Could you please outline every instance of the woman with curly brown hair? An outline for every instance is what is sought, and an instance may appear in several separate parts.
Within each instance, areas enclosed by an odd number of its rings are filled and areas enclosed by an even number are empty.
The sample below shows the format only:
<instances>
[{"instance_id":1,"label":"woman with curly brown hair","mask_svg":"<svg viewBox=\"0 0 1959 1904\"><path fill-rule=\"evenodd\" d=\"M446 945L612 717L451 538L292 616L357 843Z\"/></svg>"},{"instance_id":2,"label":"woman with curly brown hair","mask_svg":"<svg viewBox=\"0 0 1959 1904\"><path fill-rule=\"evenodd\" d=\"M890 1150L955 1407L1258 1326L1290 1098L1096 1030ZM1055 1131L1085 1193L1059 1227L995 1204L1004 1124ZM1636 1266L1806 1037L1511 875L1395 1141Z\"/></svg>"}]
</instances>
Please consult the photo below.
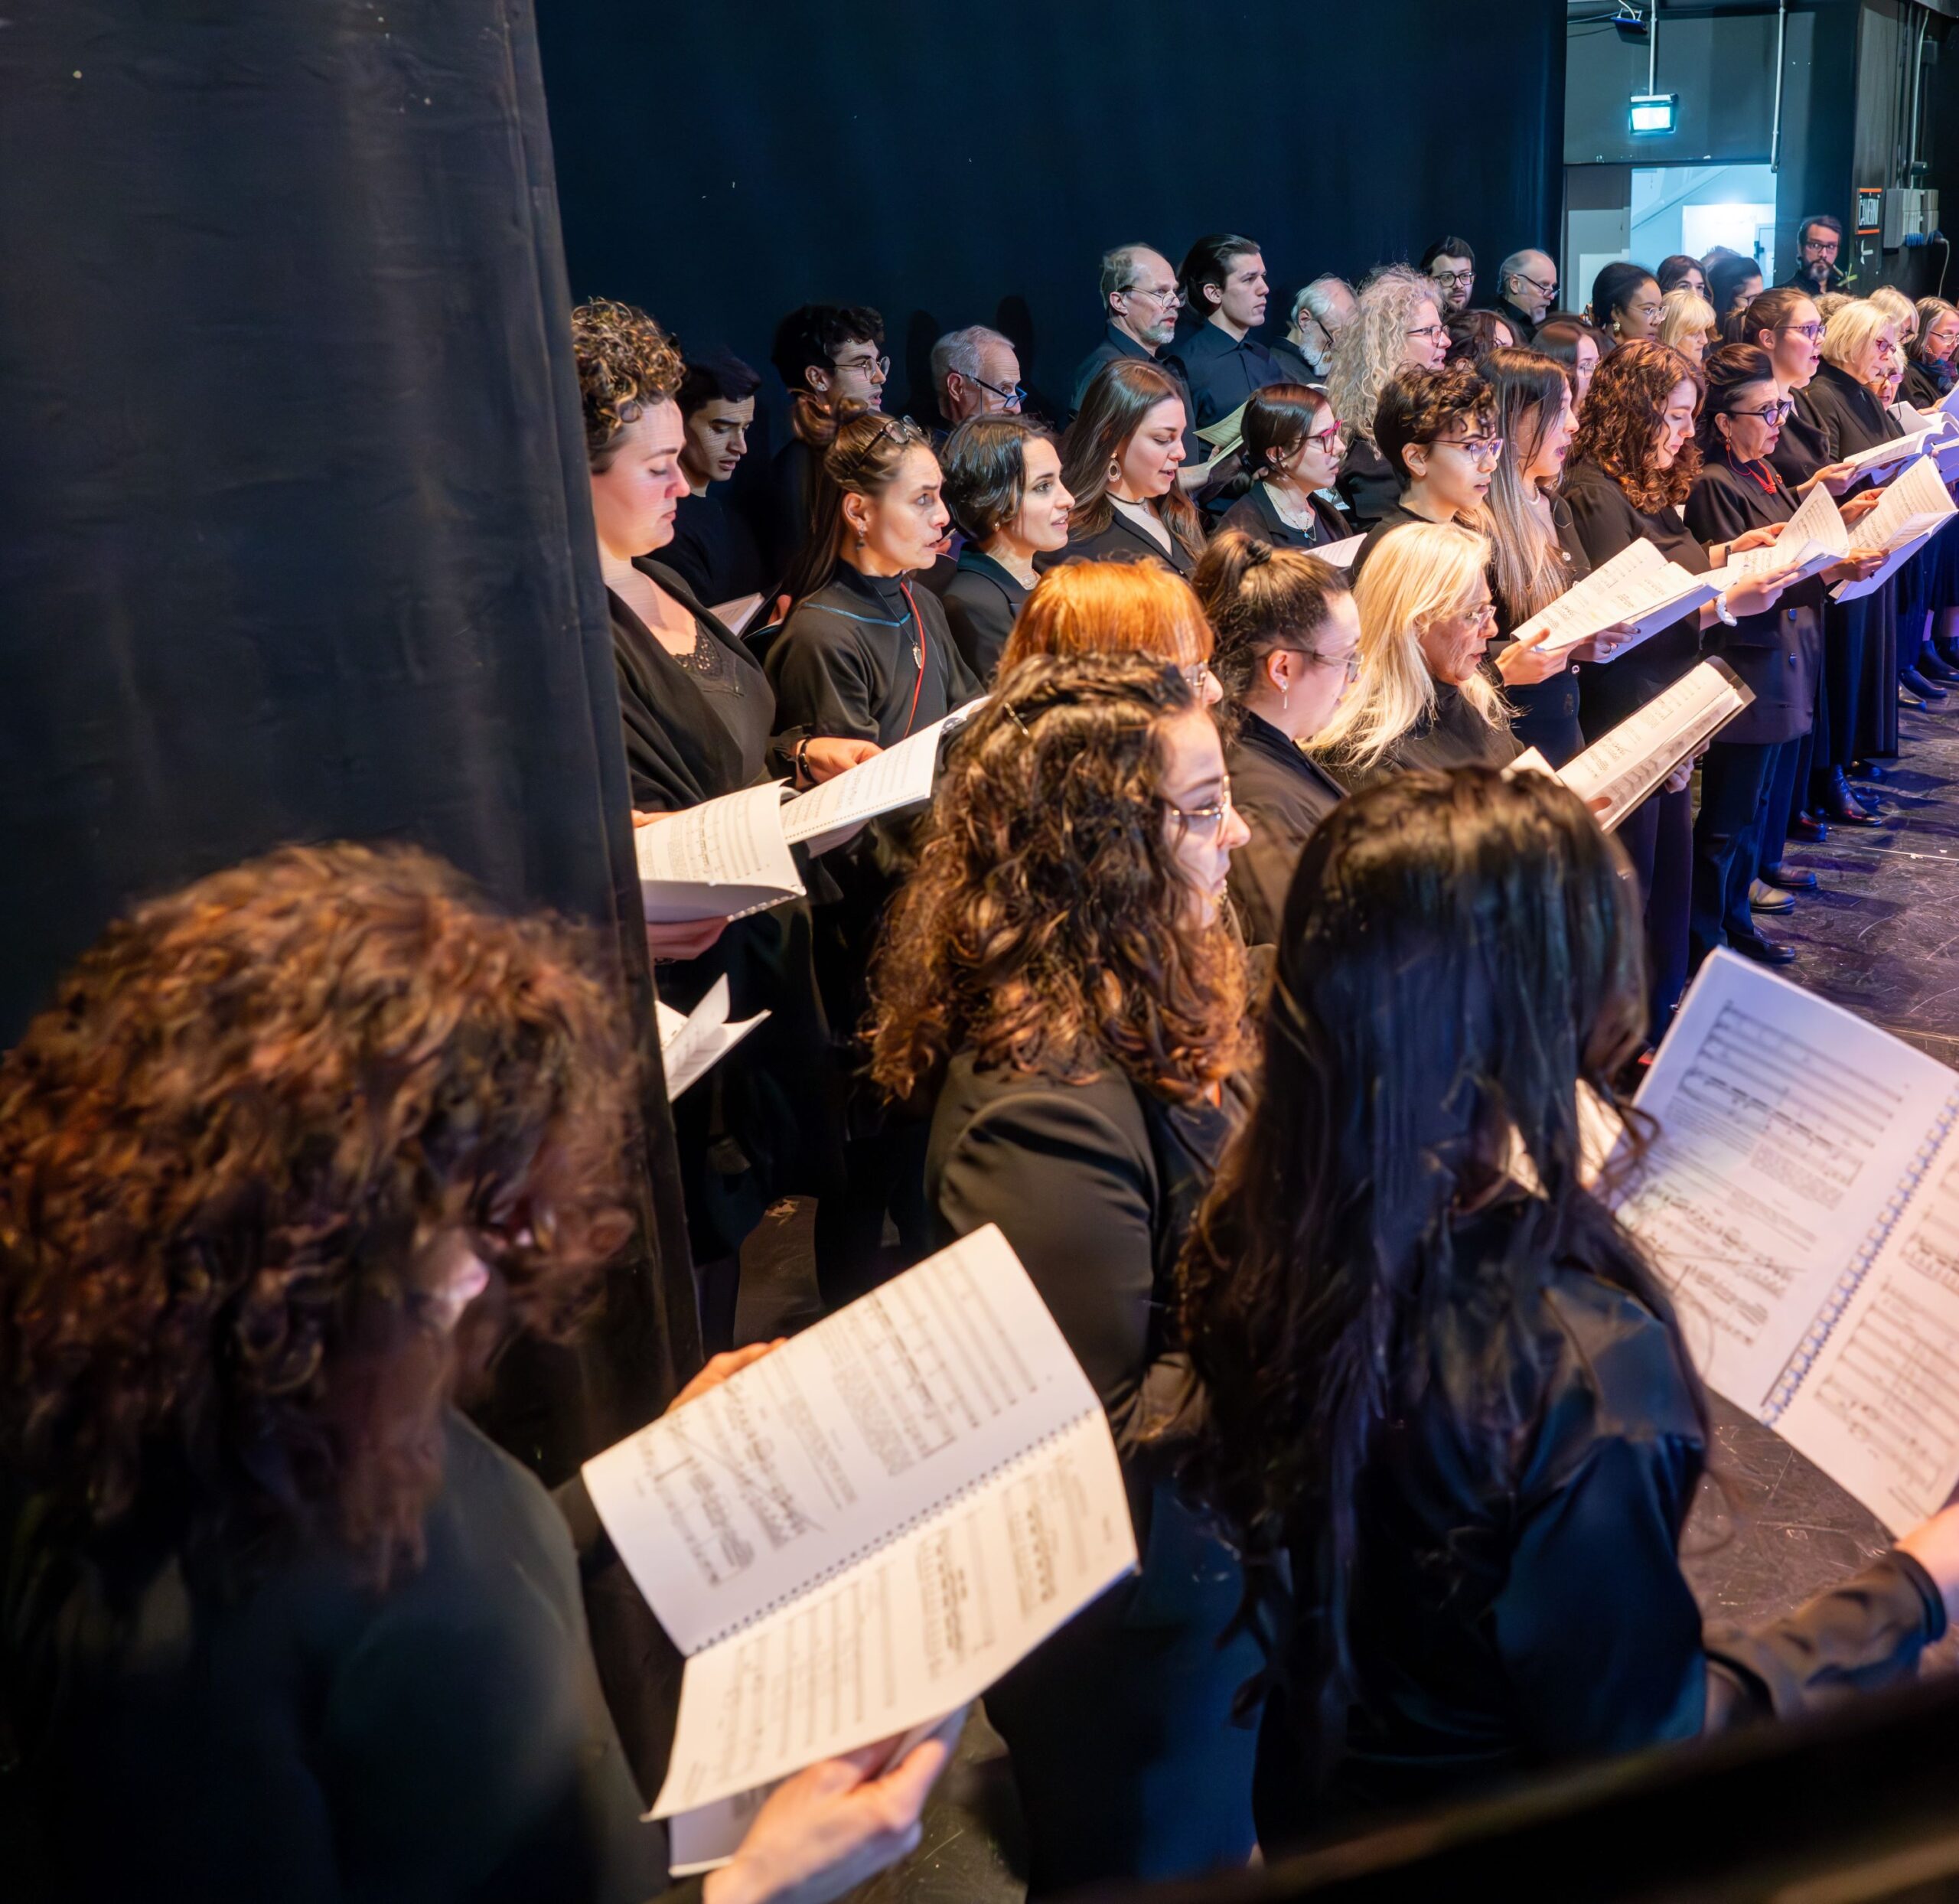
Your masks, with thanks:
<instances>
[{"instance_id":1,"label":"woman with curly brown hair","mask_svg":"<svg viewBox=\"0 0 1959 1904\"><path fill-rule=\"evenodd\" d=\"M601 572L607 587L629 776L637 824L660 824L661 817L777 777L807 787L877 753L873 738L784 723L770 681L744 646L657 557L673 536L676 504L689 492L680 463L686 431L675 396L685 368L679 350L652 318L629 305L598 300L573 311L571 328L582 402ZM715 1346L732 1339L739 1248L771 1202L787 1194L834 1195L843 1170L827 1078L830 1038L816 982L809 909L800 902L738 921L648 927L663 999L688 1011L725 977L736 1014L769 1013L761 1028L675 1105L676 1135L708 1341Z\"/></svg>"},{"instance_id":2,"label":"woman with curly brown hair","mask_svg":"<svg viewBox=\"0 0 1959 1904\"><path fill-rule=\"evenodd\" d=\"M595 1309L602 1271L631 1231L623 1159L632 1134L633 1056L609 988L562 928L489 912L448 869L417 852L292 848L144 906L83 957L0 1067L0 1438L11 1540L0 1631L0 1697L10 1752L11 1883L66 1899L551 1898L635 1904L664 1885L664 1834L649 1824L598 1689L568 1520L533 1479L455 1410L458 1374L482 1367L502 1324L559 1337ZM944 1740L882 1780L839 1762L812 1769L773 1799L708 1899L831 1897L905 1850ZM596 1524L577 1482L560 1492L573 1524ZM753 1355L722 1358L680 1402Z\"/></svg>"},{"instance_id":3,"label":"woman with curly brown hair","mask_svg":"<svg viewBox=\"0 0 1959 1904\"><path fill-rule=\"evenodd\" d=\"M1700 373L1670 347L1644 338L1622 342L1599 366L1567 461L1563 494L1589 562L1595 569L1641 540L1694 575L1724 564L1729 554L1772 541L1773 533L1760 528L1710 548L1689 532L1680 512L1701 468L1693 427L1703 388ZM1652 1037L1662 1035L1687 978L1692 824L1690 764L1687 764L1628 816L1618 830L1645 896ZM1778 601L1787 572L1778 570L1733 585L1713 604L1608 660L1580 667L1580 720L1587 743L1595 743L1697 663L1702 628L1768 611Z\"/></svg>"},{"instance_id":4,"label":"woman with curly brown hair","mask_svg":"<svg viewBox=\"0 0 1959 1904\"><path fill-rule=\"evenodd\" d=\"M1185 460L1185 391L1173 376L1151 363L1118 358L1104 364L1088 383L1063 446L1063 481L1074 497L1068 543L1061 553L1039 563L1045 569L1074 562L1161 562L1188 578L1202 551L1204 536L1198 510L1183 494L1178 474Z\"/></svg>"},{"instance_id":5,"label":"woman with curly brown hair","mask_svg":"<svg viewBox=\"0 0 1959 1904\"><path fill-rule=\"evenodd\" d=\"M1219 1148L1237 1118L1245 1057L1246 972L1237 941L1218 913L1232 849L1244 841L1214 723L1176 672L1139 656L1035 657L1003 670L991 702L955 742L918 869L893 909L874 973L873 1076L897 1100L935 1102L927 1181L941 1236L999 1223L1102 1396L1126 1461L1143 1571L1049 1641L988 1694L987 1711L1008 1744L1030 1844L1030 1893L1044 1896L1100 1880L1162 1877L1244 1862L1250 1853L1250 1733L1229 1723L1234 1689L1253 1670L1255 1649L1226 1635L1238 1602L1238 1569L1137 1451L1147 1430L1190 1404L1177 1344L1163 1328L1175 1260Z\"/></svg>"},{"instance_id":6,"label":"woman with curly brown hair","mask_svg":"<svg viewBox=\"0 0 1959 1904\"><path fill-rule=\"evenodd\" d=\"M1184 1328L1211 1404L1191 1475L1238 1537L1276 1655L1258 1750L1257 1825L1267 1858L1392 1808L1452 1801L1530 1770L1661 1743L1910 1676L1959 1605L1959 1509L1947 1509L1843 1586L1765 1632L1706 1636L1677 1552L1710 1445L1707 1409L1666 1289L1582 1168L1579 1087L1612 1101L1611 1080L1639 1048L1645 1018L1638 914L1621 853L1573 794L1540 776L1468 769L1390 781L1336 808L1309 843L1289 900L1265 1031L1261 1094L1201 1208L1182 1270Z\"/></svg>"}]
</instances>

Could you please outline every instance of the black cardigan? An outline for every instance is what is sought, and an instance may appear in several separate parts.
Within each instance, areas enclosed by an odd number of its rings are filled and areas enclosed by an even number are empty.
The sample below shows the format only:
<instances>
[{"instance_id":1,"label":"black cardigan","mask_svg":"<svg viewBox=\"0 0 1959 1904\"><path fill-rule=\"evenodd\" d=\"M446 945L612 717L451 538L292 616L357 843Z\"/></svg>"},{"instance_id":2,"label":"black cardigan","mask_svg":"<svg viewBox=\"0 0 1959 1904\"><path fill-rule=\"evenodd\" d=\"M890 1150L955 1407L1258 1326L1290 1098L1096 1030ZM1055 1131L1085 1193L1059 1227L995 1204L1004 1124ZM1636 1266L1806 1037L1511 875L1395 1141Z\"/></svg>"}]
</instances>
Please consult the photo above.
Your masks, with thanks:
<instances>
[{"instance_id":1,"label":"black cardigan","mask_svg":"<svg viewBox=\"0 0 1959 1904\"><path fill-rule=\"evenodd\" d=\"M1305 843L1318 823L1344 795L1339 783L1279 730L1252 712L1240 711L1240 727L1227 755L1234 804L1250 830L1250 840L1231 855L1227 887L1247 945L1276 945L1289 887Z\"/></svg>"},{"instance_id":2,"label":"black cardigan","mask_svg":"<svg viewBox=\"0 0 1959 1904\"><path fill-rule=\"evenodd\" d=\"M1453 683L1433 682L1433 707L1390 745L1384 755L1370 767L1358 769L1335 759L1322 760L1329 775L1349 791L1358 791L1400 772L1425 770L1446 771L1469 765L1505 767L1523 751L1507 727L1490 723Z\"/></svg>"},{"instance_id":3,"label":"black cardigan","mask_svg":"<svg viewBox=\"0 0 1959 1904\"><path fill-rule=\"evenodd\" d=\"M1336 480L1337 491L1347 504L1352 517L1352 533L1370 530L1399 499L1402 489L1386 458L1371 441L1356 435L1350 445Z\"/></svg>"},{"instance_id":4,"label":"black cardigan","mask_svg":"<svg viewBox=\"0 0 1959 1904\"><path fill-rule=\"evenodd\" d=\"M1002 566L969 543L961 550L955 572L941 598L953 639L971 673L982 683L990 682L1021 607L1030 592Z\"/></svg>"},{"instance_id":5,"label":"black cardigan","mask_svg":"<svg viewBox=\"0 0 1959 1904\"><path fill-rule=\"evenodd\" d=\"M194 1897L203 1904L535 1898L639 1904L665 1884L665 1830L649 1823L599 1690L566 1516L526 1471L453 1412L445 1420L443 1486L427 1514L425 1558L384 1593L368 1588L331 1552L279 1563L247 1585L219 1585L174 1538L146 1538L139 1517L63 1557L47 1581L60 1583L41 1620L7 1622L11 1672L40 1671L51 1695L24 1772L0 1782L0 1804L22 1807L45 1844L51 1896L68 1900ZM38 1895L32 1875L9 1870L23 1904Z\"/></svg>"},{"instance_id":6,"label":"black cardigan","mask_svg":"<svg viewBox=\"0 0 1959 1904\"><path fill-rule=\"evenodd\" d=\"M1421 1394L1398 1401L1377 1435L1355 1498L1359 1548L1348 1598L1355 1677L1367 1696L1351 1703L1345 1744L1326 1765L1289 1690L1273 1695L1261 1738L1259 1823L1266 1853L1328 1828L1338 1813L1448 1800L1524 1769L1686 1739L1754 1712L1788 1713L1834 1690L1906 1677L1946 1625L1939 1591L1915 1562L1895 1551L1791 1618L1754 1635L1707 1632L1678 1562L1678 1541L1706 1460L1706 1441L1674 1337L1636 1297L1571 1260L1553 1265L1515 1334L1507 1305L1462 1302L1426 1322L1431 1375ZM1458 1288L1474 1287L1476 1264L1501 1261L1524 1200L1518 1198L1461 1223L1453 1239ZM1459 1428L1492 1391L1508 1397L1527 1428L1507 1458ZM1292 1560L1295 1580L1318 1578L1318 1530L1302 1526ZM1289 1656L1297 1698L1315 1683L1318 1666L1302 1632Z\"/></svg>"},{"instance_id":7,"label":"black cardigan","mask_svg":"<svg viewBox=\"0 0 1959 1904\"><path fill-rule=\"evenodd\" d=\"M1254 481L1247 493L1232 504L1216 524L1216 530L1236 530L1275 547L1316 551L1329 543L1348 540L1355 532L1340 514L1316 493L1311 500L1312 520L1309 528L1301 529L1282 518L1272 503L1270 484Z\"/></svg>"},{"instance_id":8,"label":"black cardigan","mask_svg":"<svg viewBox=\"0 0 1959 1904\"><path fill-rule=\"evenodd\" d=\"M1174 534L1169 535L1169 547L1165 549L1111 504L1111 521L1101 530L1072 534L1064 550L1039 558L1036 566L1042 569L1082 562L1126 562L1154 559L1188 579L1195 572L1197 559Z\"/></svg>"}]
</instances>

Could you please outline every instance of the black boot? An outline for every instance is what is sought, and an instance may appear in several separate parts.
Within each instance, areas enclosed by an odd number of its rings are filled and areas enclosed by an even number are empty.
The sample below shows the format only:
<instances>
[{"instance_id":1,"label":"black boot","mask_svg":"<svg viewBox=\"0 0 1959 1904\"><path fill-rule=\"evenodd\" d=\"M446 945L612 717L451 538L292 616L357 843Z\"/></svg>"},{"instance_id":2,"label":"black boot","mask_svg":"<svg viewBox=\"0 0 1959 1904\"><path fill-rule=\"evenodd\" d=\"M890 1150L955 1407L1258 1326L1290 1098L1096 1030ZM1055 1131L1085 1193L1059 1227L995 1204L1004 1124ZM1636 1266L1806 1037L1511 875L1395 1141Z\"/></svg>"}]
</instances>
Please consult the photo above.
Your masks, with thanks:
<instances>
[{"instance_id":1,"label":"black boot","mask_svg":"<svg viewBox=\"0 0 1959 1904\"><path fill-rule=\"evenodd\" d=\"M1850 778L1875 784L1882 784L1889 778L1889 770L1875 761L1862 758L1852 760L1847 771Z\"/></svg>"},{"instance_id":2,"label":"black boot","mask_svg":"<svg viewBox=\"0 0 1959 1904\"><path fill-rule=\"evenodd\" d=\"M1899 677L1902 705L1906 695L1920 696L1920 704L1943 703L1948 697L1947 690L1935 686L1913 668L1905 668L1900 670Z\"/></svg>"},{"instance_id":3,"label":"black boot","mask_svg":"<svg viewBox=\"0 0 1959 1904\"><path fill-rule=\"evenodd\" d=\"M1933 644L1926 643L1913 664L1914 670L1935 684L1944 684L1959 680L1959 670L1948 664L1937 652Z\"/></svg>"},{"instance_id":4,"label":"black boot","mask_svg":"<svg viewBox=\"0 0 1959 1904\"><path fill-rule=\"evenodd\" d=\"M1814 844L1826 842L1829 836L1828 826L1817 813L1805 810L1798 813L1789 823L1787 837L1799 843Z\"/></svg>"},{"instance_id":5,"label":"black boot","mask_svg":"<svg viewBox=\"0 0 1959 1904\"><path fill-rule=\"evenodd\" d=\"M1834 769L1825 783L1824 795L1820 803L1820 811L1833 823L1854 826L1875 827L1880 823L1877 817L1859 804L1841 768Z\"/></svg>"}]
</instances>

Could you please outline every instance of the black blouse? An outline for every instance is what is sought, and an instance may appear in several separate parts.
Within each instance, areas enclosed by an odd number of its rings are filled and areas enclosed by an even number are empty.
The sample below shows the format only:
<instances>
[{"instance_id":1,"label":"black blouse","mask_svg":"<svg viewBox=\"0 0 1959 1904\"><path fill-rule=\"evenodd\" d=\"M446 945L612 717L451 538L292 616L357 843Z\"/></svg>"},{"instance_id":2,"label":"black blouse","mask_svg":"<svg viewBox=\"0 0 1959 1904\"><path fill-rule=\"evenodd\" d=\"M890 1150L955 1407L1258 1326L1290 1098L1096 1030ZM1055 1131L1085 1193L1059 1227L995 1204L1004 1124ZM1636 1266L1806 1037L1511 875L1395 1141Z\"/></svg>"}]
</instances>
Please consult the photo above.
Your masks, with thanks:
<instances>
[{"instance_id":1,"label":"black blouse","mask_svg":"<svg viewBox=\"0 0 1959 1904\"><path fill-rule=\"evenodd\" d=\"M1936 410L1953 387L1954 380L1951 365L1938 366L1915 356L1908 361L1901 390L1901 399L1928 415Z\"/></svg>"},{"instance_id":2,"label":"black blouse","mask_svg":"<svg viewBox=\"0 0 1959 1904\"><path fill-rule=\"evenodd\" d=\"M953 644L942 603L912 579L870 577L841 562L830 581L794 608L767 657L766 668L784 718L816 735L869 738L885 748L935 722L980 691L980 683Z\"/></svg>"},{"instance_id":3,"label":"black blouse","mask_svg":"<svg viewBox=\"0 0 1959 1904\"><path fill-rule=\"evenodd\" d=\"M1794 393L1795 412L1785 421L1777 448L1770 460L1791 487L1799 487L1820 468L1854 453L1896 439L1904 433L1876 397L1837 366L1825 361L1820 364L1810 383Z\"/></svg>"},{"instance_id":4,"label":"black blouse","mask_svg":"<svg viewBox=\"0 0 1959 1904\"><path fill-rule=\"evenodd\" d=\"M1195 572L1197 559L1166 527L1169 545L1167 549L1144 530L1128 520L1120 508L1113 508L1109 526L1099 531L1072 534L1065 548L1057 554L1041 557L1038 564L1042 569L1081 562L1132 562L1153 558L1188 579Z\"/></svg>"},{"instance_id":5,"label":"black blouse","mask_svg":"<svg viewBox=\"0 0 1959 1904\"><path fill-rule=\"evenodd\" d=\"M961 550L956 572L941 597L953 639L972 673L983 683L991 681L1012 626L1029 592L1006 567L969 544Z\"/></svg>"},{"instance_id":6,"label":"black blouse","mask_svg":"<svg viewBox=\"0 0 1959 1904\"><path fill-rule=\"evenodd\" d=\"M1391 744L1386 754L1371 768L1356 768L1330 758L1322 761L1331 777L1351 793L1400 772L1421 770L1445 771L1468 765L1507 766L1522 750L1506 726L1491 723L1453 683L1433 682L1435 703L1413 726Z\"/></svg>"},{"instance_id":7,"label":"black blouse","mask_svg":"<svg viewBox=\"0 0 1959 1904\"><path fill-rule=\"evenodd\" d=\"M1409 507L1403 495L1384 509L1367 533L1348 567L1349 580L1357 581L1369 558L1382 540L1394 530L1406 526L1431 523L1433 520Z\"/></svg>"},{"instance_id":8,"label":"black blouse","mask_svg":"<svg viewBox=\"0 0 1959 1904\"><path fill-rule=\"evenodd\" d=\"M1260 1745L1260 1837L1268 1851L1328 1827L1329 1812L1440 1801L1525 1769L1694 1737L1706 1726L1765 1710L1785 1713L1834 1689L1907 1677L1946 1623L1939 1592L1916 1563L1895 1552L1791 1618L1756 1634L1707 1633L1677 1561L1679 1539L1706 1460L1705 1437L1674 1336L1636 1297L1571 1260L1553 1267L1517 1332L1508 1303L1455 1304L1435 1319L1423 1390L1397 1403L1376 1436L1357 1495L1358 1552L1348 1596L1357 1698L1332 1766L1324 1765L1308 1728L1292 1724L1294 1689L1312 1685L1317 1666L1300 1655L1290 1686L1270 1701ZM1504 1259L1522 1198L1463 1221L1453 1239L1459 1288L1475 1286L1475 1266ZM1495 1393L1532 1426L1506 1459L1458 1425L1484 1413ZM1316 1534L1305 1528L1292 1560L1296 1580L1318 1578ZM1322 1801L1311 1799L1318 1772L1330 1774Z\"/></svg>"},{"instance_id":9,"label":"black blouse","mask_svg":"<svg viewBox=\"0 0 1959 1904\"><path fill-rule=\"evenodd\" d=\"M1755 693L1756 700L1719 731L1718 742L1768 745L1801 738L1813 725L1821 648L1825 585L1820 577L1812 577L1784 592L1775 608L1766 613L1739 618L1735 628L1718 626L1705 631L1706 648L1721 655ZM1710 546L1731 542L1749 530L1788 522L1798 506L1775 471L1764 462L1737 466L1726 455L1706 465L1684 507L1685 521L1696 535Z\"/></svg>"},{"instance_id":10,"label":"black blouse","mask_svg":"<svg viewBox=\"0 0 1959 1904\"><path fill-rule=\"evenodd\" d=\"M1678 508L1668 504L1651 513L1638 508L1615 478L1596 464L1585 462L1569 468L1562 488L1578 537L1592 569L1600 567L1638 540L1650 542L1665 556L1693 575L1705 574L1711 566L1704 546L1688 530ZM1700 615L1697 610L1609 661L1583 663L1579 681L1581 719L1587 739L1594 742L1695 666L1700 650Z\"/></svg>"},{"instance_id":11,"label":"black blouse","mask_svg":"<svg viewBox=\"0 0 1959 1904\"><path fill-rule=\"evenodd\" d=\"M1372 442L1357 435L1351 444L1336 481L1336 488L1348 505L1352 520L1352 533L1371 529L1399 500L1403 490L1386 459Z\"/></svg>"},{"instance_id":12,"label":"black blouse","mask_svg":"<svg viewBox=\"0 0 1959 1904\"><path fill-rule=\"evenodd\" d=\"M1217 524L1217 530L1237 530L1273 547L1316 550L1329 543L1350 539L1354 533L1343 517L1317 493L1311 499L1312 520L1307 528L1298 528L1280 516L1273 502L1270 484L1255 481L1248 492L1224 512Z\"/></svg>"},{"instance_id":13,"label":"black blouse","mask_svg":"<svg viewBox=\"0 0 1959 1904\"><path fill-rule=\"evenodd\" d=\"M1303 847L1315 828L1344 795L1340 783L1278 729L1249 711L1241 711L1240 729L1227 755L1234 807L1249 828L1250 840L1231 855L1228 889L1247 945L1277 944L1286 898Z\"/></svg>"}]
</instances>

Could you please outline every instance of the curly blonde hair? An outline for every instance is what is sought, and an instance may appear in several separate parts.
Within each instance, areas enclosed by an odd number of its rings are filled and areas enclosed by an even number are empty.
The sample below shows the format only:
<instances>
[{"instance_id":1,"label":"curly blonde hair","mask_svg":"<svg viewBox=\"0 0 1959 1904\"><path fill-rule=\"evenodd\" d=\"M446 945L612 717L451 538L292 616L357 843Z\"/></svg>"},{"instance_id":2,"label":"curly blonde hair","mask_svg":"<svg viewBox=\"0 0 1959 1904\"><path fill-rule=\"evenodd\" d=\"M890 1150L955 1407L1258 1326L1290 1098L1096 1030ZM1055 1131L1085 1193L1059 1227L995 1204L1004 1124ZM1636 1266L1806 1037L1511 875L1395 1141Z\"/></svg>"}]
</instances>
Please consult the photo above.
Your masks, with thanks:
<instances>
[{"instance_id":1,"label":"curly blonde hair","mask_svg":"<svg viewBox=\"0 0 1959 1904\"><path fill-rule=\"evenodd\" d=\"M581 395L590 468L596 474L608 469L627 429L651 405L674 398L686 372L680 345L651 317L634 306L599 298L579 305L571 314L572 333Z\"/></svg>"},{"instance_id":2,"label":"curly blonde hair","mask_svg":"<svg viewBox=\"0 0 1959 1904\"><path fill-rule=\"evenodd\" d=\"M1385 266L1370 277L1358 295L1357 318L1341 335L1327 386L1337 416L1351 435L1373 442L1374 416L1382 390L1403 364L1413 315L1424 301L1440 309L1439 293L1433 279L1405 266Z\"/></svg>"}]
</instances>

